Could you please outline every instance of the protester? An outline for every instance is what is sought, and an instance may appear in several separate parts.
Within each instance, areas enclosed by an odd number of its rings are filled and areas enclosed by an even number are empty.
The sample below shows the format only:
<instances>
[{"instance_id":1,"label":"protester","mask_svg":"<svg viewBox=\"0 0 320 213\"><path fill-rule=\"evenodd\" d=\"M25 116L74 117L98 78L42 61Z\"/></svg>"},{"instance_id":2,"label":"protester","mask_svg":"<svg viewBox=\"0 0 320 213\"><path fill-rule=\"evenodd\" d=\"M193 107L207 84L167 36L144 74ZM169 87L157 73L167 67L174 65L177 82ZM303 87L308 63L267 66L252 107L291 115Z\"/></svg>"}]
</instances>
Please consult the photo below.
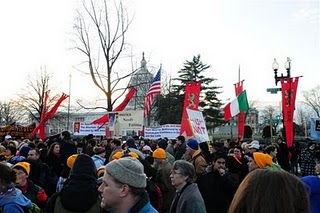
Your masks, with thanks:
<instances>
[{"instance_id":1,"label":"protester","mask_svg":"<svg viewBox=\"0 0 320 213\"><path fill-rule=\"evenodd\" d=\"M163 212L165 213L169 211L170 210L170 206L174 196L174 188L171 184L170 176L171 172L172 166L168 160L166 158L166 153L164 149L160 148L157 148L153 153L153 157L156 164L157 172L155 180L156 185L158 185L162 193L163 199Z\"/></svg>"},{"instance_id":2,"label":"protester","mask_svg":"<svg viewBox=\"0 0 320 213\"><path fill-rule=\"evenodd\" d=\"M270 155L259 152L255 152L249 157L248 168L249 172L250 172L257 169L263 169L267 167L272 165L272 157Z\"/></svg>"},{"instance_id":3,"label":"protester","mask_svg":"<svg viewBox=\"0 0 320 213\"><path fill-rule=\"evenodd\" d=\"M151 213L158 212L155 208L151 206L148 195L145 189L147 184L146 177L143 166L137 159L130 157L125 157L117 160L113 160L107 164L103 178L103 183L99 186L99 191L101 194L102 199L101 203L101 207L114 213L131 212L142 212Z\"/></svg>"},{"instance_id":4,"label":"protester","mask_svg":"<svg viewBox=\"0 0 320 213\"><path fill-rule=\"evenodd\" d=\"M5 164L0 162L0 208L2 208L2 212L5 213L25 213L24 209L29 208L33 205L32 204L30 200L23 195L21 191L15 188L16 175L14 171L10 169L10 167Z\"/></svg>"},{"instance_id":5,"label":"protester","mask_svg":"<svg viewBox=\"0 0 320 213\"><path fill-rule=\"evenodd\" d=\"M186 149L186 153L188 153L191 157L191 159L189 160L193 165L195 167L195 171L197 176L204 172L207 166L207 163L204 157L201 152L201 149L199 148L199 144L197 140L193 139L189 139L187 143Z\"/></svg>"},{"instance_id":6,"label":"protester","mask_svg":"<svg viewBox=\"0 0 320 213\"><path fill-rule=\"evenodd\" d=\"M207 212L226 213L234 195L237 189L239 182L227 171L226 164L226 160L227 156L222 153L217 153L212 160L212 167L211 171L205 174L198 176L197 181L198 186L205 203Z\"/></svg>"},{"instance_id":7,"label":"protester","mask_svg":"<svg viewBox=\"0 0 320 213\"><path fill-rule=\"evenodd\" d=\"M92 158L97 169L102 166L104 166L106 161L105 156L106 155L105 148L100 146L95 146L93 149L94 155L90 158Z\"/></svg>"},{"instance_id":8,"label":"protester","mask_svg":"<svg viewBox=\"0 0 320 213\"><path fill-rule=\"evenodd\" d=\"M13 169L16 174L16 180L15 182L16 188L20 189L24 196L25 196L29 199L39 207L44 210L46 204L47 198L47 196L44 190L39 186L35 184L31 181L28 178L30 171L30 164L27 162L17 162L13 167Z\"/></svg>"},{"instance_id":9,"label":"protester","mask_svg":"<svg viewBox=\"0 0 320 213\"><path fill-rule=\"evenodd\" d=\"M200 192L196 183L193 183L193 180L196 174L194 166L191 163L184 160L178 160L174 162L170 177L172 185L176 188L176 192L172 203L170 209L170 213L206 213L206 209L205 204Z\"/></svg>"},{"instance_id":10,"label":"protester","mask_svg":"<svg viewBox=\"0 0 320 213\"><path fill-rule=\"evenodd\" d=\"M70 172L70 176L65 183L61 191L56 193L49 199L45 213L62 212L97 213L102 212L100 205L101 201L99 197L97 181L97 171L95 166L91 157L85 154L79 154L75 160Z\"/></svg>"},{"instance_id":11,"label":"protester","mask_svg":"<svg viewBox=\"0 0 320 213\"><path fill-rule=\"evenodd\" d=\"M280 170L276 171L265 169L257 169L257 170L250 172L242 182L239 187L231 203L228 213L240 213L238 212L254 213L306 213L310 212L310 206L308 194L302 182L295 176L287 172Z\"/></svg>"}]
</instances>

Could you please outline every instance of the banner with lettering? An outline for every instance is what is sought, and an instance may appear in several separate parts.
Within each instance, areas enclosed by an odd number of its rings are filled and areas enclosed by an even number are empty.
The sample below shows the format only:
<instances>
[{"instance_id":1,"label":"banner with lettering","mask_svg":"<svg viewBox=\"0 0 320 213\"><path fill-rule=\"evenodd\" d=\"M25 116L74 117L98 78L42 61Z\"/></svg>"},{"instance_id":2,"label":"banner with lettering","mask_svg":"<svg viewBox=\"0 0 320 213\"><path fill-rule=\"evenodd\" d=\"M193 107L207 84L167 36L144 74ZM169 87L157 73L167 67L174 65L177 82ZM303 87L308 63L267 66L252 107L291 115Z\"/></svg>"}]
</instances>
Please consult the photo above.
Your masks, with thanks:
<instances>
[{"instance_id":1,"label":"banner with lettering","mask_svg":"<svg viewBox=\"0 0 320 213\"><path fill-rule=\"evenodd\" d=\"M89 134L93 134L95 136L104 136L106 131L106 127L107 125L94 124L87 123L81 122L74 122L73 127L74 125L74 136L85 136Z\"/></svg>"},{"instance_id":2,"label":"banner with lettering","mask_svg":"<svg viewBox=\"0 0 320 213\"><path fill-rule=\"evenodd\" d=\"M190 125L193 132L193 137L199 141L200 143L210 141L207 130L205 121L203 117L202 112L195 110L193 110L187 109L187 113L189 118Z\"/></svg>"},{"instance_id":3,"label":"banner with lettering","mask_svg":"<svg viewBox=\"0 0 320 213\"><path fill-rule=\"evenodd\" d=\"M160 138L164 138L173 139L177 138L180 134L180 124L165 124L167 125L163 125L156 127L145 127L144 132L144 138L146 138L152 140L156 140Z\"/></svg>"},{"instance_id":4,"label":"banner with lettering","mask_svg":"<svg viewBox=\"0 0 320 213\"><path fill-rule=\"evenodd\" d=\"M191 137L193 134L188 120L188 116L186 110L186 109L197 110L198 110L199 101L200 95L201 86L201 82L188 82L187 84L186 82L185 95L184 104L182 116L181 123L180 135L182 135L186 137Z\"/></svg>"},{"instance_id":5,"label":"banner with lettering","mask_svg":"<svg viewBox=\"0 0 320 213\"><path fill-rule=\"evenodd\" d=\"M131 130L138 131L143 129L143 115L144 111L142 110L132 110L128 111L120 111L115 113L117 113L117 117L116 122L118 123L119 127L119 131L121 134L122 130Z\"/></svg>"},{"instance_id":6,"label":"banner with lettering","mask_svg":"<svg viewBox=\"0 0 320 213\"><path fill-rule=\"evenodd\" d=\"M285 130L286 141L287 145L290 148L292 146L294 137L293 130L293 121L295 106L295 102L298 83L299 77L293 77L295 78L291 78L281 79L282 93L282 105L284 122Z\"/></svg>"},{"instance_id":7,"label":"banner with lettering","mask_svg":"<svg viewBox=\"0 0 320 213\"><path fill-rule=\"evenodd\" d=\"M26 137L35 129L36 125L35 123L34 123L30 125L25 126L21 125L16 125L15 121L14 123L11 124L6 126L0 126L0 137L3 137L7 135L11 135L13 137Z\"/></svg>"},{"instance_id":8,"label":"banner with lettering","mask_svg":"<svg viewBox=\"0 0 320 213\"><path fill-rule=\"evenodd\" d=\"M320 141L320 118L311 118L310 133L311 138L318 141L319 139Z\"/></svg>"}]
</instances>

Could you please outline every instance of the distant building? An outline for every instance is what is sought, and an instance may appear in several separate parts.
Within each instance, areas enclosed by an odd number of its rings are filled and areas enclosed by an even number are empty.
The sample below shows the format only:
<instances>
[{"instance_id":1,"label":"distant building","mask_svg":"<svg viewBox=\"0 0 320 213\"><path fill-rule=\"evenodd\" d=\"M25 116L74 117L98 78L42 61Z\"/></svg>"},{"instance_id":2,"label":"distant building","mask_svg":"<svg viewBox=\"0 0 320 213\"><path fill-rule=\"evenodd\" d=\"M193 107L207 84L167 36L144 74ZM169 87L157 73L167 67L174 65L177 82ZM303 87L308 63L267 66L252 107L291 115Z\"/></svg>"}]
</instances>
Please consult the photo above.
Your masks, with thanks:
<instances>
[{"instance_id":1,"label":"distant building","mask_svg":"<svg viewBox=\"0 0 320 213\"><path fill-rule=\"evenodd\" d=\"M142 55L141 66L139 70L132 76L129 82L129 86L131 87L132 86L136 88L136 92L134 97L130 100L126 108L124 109L128 110L132 110L143 109L144 107L144 100L145 96L148 91L154 77L153 76L148 70L146 64L148 63L145 61L144 52Z\"/></svg>"}]
</instances>

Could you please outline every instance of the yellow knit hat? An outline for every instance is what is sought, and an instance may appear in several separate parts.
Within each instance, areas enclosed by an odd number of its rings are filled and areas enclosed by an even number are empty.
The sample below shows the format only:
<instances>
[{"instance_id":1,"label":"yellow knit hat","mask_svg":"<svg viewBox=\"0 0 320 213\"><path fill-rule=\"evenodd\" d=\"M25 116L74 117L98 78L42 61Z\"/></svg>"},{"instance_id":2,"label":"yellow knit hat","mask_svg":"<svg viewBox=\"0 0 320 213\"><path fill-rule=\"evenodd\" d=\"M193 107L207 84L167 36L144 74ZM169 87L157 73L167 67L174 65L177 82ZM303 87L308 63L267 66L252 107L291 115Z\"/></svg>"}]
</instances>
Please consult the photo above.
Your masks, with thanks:
<instances>
[{"instance_id":1,"label":"yellow knit hat","mask_svg":"<svg viewBox=\"0 0 320 213\"><path fill-rule=\"evenodd\" d=\"M115 153L112 157L112 159L116 160L121 158L122 156L122 152L119 152Z\"/></svg>"},{"instance_id":2,"label":"yellow knit hat","mask_svg":"<svg viewBox=\"0 0 320 213\"><path fill-rule=\"evenodd\" d=\"M28 176L29 176L30 170L30 164L27 162L20 162L16 163L13 167L14 170L14 168L19 169L15 167L20 167L21 168L25 171Z\"/></svg>"},{"instance_id":3,"label":"yellow knit hat","mask_svg":"<svg viewBox=\"0 0 320 213\"><path fill-rule=\"evenodd\" d=\"M138 159L139 158L138 154L137 154L134 152L130 152L127 154L134 158Z\"/></svg>"},{"instance_id":4,"label":"yellow knit hat","mask_svg":"<svg viewBox=\"0 0 320 213\"><path fill-rule=\"evenodd\" d=\"M102 166L98 168L97 171L97 176L98 178L103 176L103 175L105 171L105 166Z\"/></svg>"},{"instance_id":5,"label":"yellow knit hat","mask_svg":"<svg viewBox=\"0 0 320 213\"><path fill-rule=\"evenodd\" d=\"M67 166L71 169L74 163L76 158L77 158L78 154L75 154L71 155L69 158L68 156L67 162Z\"/></svg>"},{"instance_id":6,"label":"yellow knit hat","mask_svg":"<svg viewBox=\"0 0 320 213\"><path fill-rule=\"evenodd\" d=\"M164 159L166 159L166 154L165 150L161 148L157 148L153 153L153 158Z\"/></svg>"},{"instance_id":7,"label":"yellow knit hat","mask_svg":"<svg viewBox=\"0 0 320 213\"><path fill-rule=\"evenodd\" d=\"M268 165L271 166L272 164L272 157L270 155L259 152L254 152L253 155L254 160L256 164L257 164L259 168L264 168Z\"/></svg>"}]
</instances>

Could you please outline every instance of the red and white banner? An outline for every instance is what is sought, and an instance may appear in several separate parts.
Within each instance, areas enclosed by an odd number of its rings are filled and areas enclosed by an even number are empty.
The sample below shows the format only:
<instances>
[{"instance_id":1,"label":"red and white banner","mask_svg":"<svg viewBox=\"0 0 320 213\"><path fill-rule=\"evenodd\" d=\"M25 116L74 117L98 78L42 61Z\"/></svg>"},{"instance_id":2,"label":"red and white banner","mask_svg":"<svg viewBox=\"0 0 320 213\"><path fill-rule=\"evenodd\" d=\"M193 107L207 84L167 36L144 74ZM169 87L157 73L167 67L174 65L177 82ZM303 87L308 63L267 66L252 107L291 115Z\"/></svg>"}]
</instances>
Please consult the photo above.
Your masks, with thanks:
<instances>
[{"instance_id":1,"label":"red and white banner","mask_svg":"<svg viewBox=\"0 0 320 213\"><path fill-rule=\"evenodd\" d=\"M197 110L186 109L191 127L193 132L193 138L197 139L200 143L210 141L207 130L205 120L204 120L202 112L201 112Z\"/></svg>"},{"instance_id":2,"label":"red and white banner","mask_svg":"<svg viewBox=\"0 0 320 213\"><path fill-rule=\"evenodd\" d=\"M293 121L295 106L295 102L298 83L299 77L293 77L295 78L291 78L281 79L282 97L282 101L283 115L285 130L286 137L286 141L288 148L292 147L294 137L293 128Z\"/></svg>"},{"instance_id":3,"label":"red and white banner","mask_svg":"<svg viewBox=\"0 0 320 213\"><path fill-rule=\"evenodd\" d=\"M197 110L198 110L200 94L201 82L190 82L186 83L185 95L183 111L181 122L180 136L181 135L182 135L186 137L192 137L193 135L193 133L188 120L188 116L186 110L186 109Z\"/></svg>"}]
</instances>

